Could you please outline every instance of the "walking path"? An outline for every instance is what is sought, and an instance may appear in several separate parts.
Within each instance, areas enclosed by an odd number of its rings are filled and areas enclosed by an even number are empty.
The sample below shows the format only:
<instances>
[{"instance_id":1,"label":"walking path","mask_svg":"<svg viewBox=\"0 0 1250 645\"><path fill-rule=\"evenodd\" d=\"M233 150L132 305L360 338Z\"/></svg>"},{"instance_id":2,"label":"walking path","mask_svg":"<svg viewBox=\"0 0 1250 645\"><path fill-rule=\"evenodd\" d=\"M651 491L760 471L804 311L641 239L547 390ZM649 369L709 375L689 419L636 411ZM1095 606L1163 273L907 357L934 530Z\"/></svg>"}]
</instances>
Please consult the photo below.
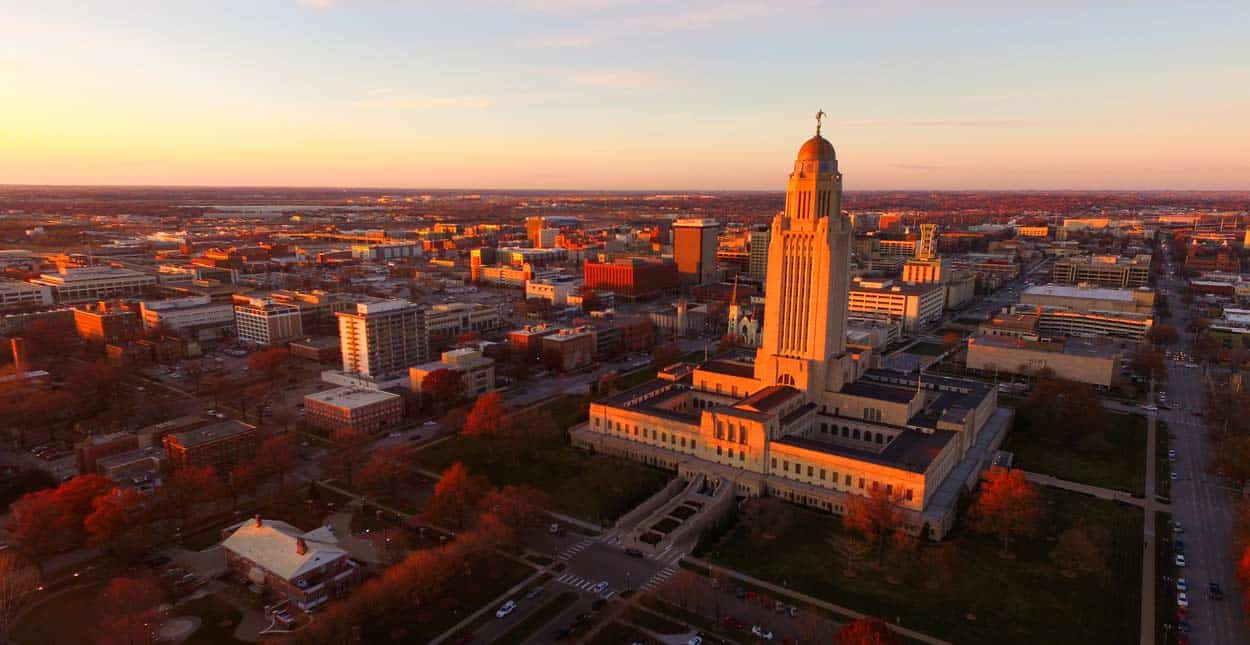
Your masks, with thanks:
<instances>
[{"instance_id":1,"label":"walking path","mask_svg":"<svg viewBox=\"0 0 1250 645\"><path fill-rule=\"evenodd\" d=\"M733 569L724 568L692 556L688 556L683 560L697 566L720 572L730 578L745 582L753 586L769 590L773 594L786 597L804 604L821 608L827 611L842 615L853 620L863 618L865 614L843 606L831 603L752 577ZM952 645L948 642L892 623L887 623L891 630L909 639L931 645Z\"/></svg>"},{"instance_id":2,"label":"walking path","mask_svg":"<svg viewBox=\"0 0 1250 645\"><path fill-rule=\"evenodd\" d=\"M1152 414L1148 416L1145 494L1148 504L1144 508L1144 539L1142 577L1140 645L1152 645L1155 641L1155 595L1157 537L1155 521L1156 511L1167 507L1155 503L1156 477L1156 415Z\"/></svg>"}]
</instances>

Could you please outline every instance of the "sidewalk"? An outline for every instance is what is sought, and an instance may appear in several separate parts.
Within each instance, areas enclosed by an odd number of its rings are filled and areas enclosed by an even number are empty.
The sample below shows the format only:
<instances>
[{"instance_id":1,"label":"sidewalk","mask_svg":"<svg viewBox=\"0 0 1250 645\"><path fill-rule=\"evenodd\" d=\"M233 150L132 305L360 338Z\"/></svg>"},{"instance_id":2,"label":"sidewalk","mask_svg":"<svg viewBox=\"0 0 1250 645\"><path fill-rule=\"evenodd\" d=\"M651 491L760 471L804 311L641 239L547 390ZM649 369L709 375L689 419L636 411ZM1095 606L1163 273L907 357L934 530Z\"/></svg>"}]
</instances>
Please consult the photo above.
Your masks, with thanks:
<instances>
[{"instance_id":1,"label":"sidewalk","mask_svg":"<svg viewBox=\"0 0 1250 645\"><path fill-rule=\"evenodd\" d=\"M747 575L732 569L728 569L688 555L683 560L697 566L724 573L728 577L768 590L775 595L786 597L804 604L821 608L827 611L844 616L853 620L863 618L865 614L846 607L827 602ZM948 642L892 623L887 623L891 630L909 639L931 645L952 645Z\"/></svg>"}]
</instances>

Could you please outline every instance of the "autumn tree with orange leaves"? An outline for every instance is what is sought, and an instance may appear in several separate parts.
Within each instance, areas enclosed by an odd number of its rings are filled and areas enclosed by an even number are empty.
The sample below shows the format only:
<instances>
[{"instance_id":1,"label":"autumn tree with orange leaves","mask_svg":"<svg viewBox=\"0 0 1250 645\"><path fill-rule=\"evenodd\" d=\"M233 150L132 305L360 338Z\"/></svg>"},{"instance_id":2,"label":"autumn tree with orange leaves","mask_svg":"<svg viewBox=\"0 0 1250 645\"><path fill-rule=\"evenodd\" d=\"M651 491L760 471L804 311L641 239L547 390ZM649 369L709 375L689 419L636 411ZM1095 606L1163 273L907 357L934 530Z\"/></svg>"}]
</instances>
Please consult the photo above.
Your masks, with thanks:
<instances>
[{"instance_id":1,"label":"autumn tree with orange leaves","mask_svg":"<svg viewBox=\"0 0 1250 645\"><path fill-rule=\"evenodd\" d=\"M879 618L868 616L845 624L839 629L835 641L836 645L898 645L900 642L896 634Z\"/></svg>"},{"instance_id":2,"label":"autumn tree with orange leaves","mask_svg":"<svg viewBox=\"0 0 1250 645\"><path fill-rule=\"evenodd\" d=\"M424 510L424 517L433 524L443 524L452 521L459 530L465 526L467 512L477 503L488 487L486 480L480 476L471 475L462 462L456 462L443 471Z\"/></svg>"},{"instance_id":3,"label":"autumn tree with orange leaves","mask_svg":"<svg viewBox=\"0 0 1250 645\"><path fill-rule=\"evenodd\" d=\"M1036 486L1027 480L1023 471L995 466L984 474L981 484L981 491L970 511L971 527L978 532L995 535L1002 540L1004 554L1008 554L1012 538L1035 535L1042 517L1042 500Z\"/></svg>"},{"instance_id":4,"label":"autumn tree with orange leaves","mask_svg":"<svg viewBox=\"0 0 1250 645\"><path fill-rule=\"evenodd\" d=\"M393 498L397 496L399 487L412 472L414 451L408 443L401 443L374 451L358 474L358 482L361 488L374 492L384 493Z\"/></svg>"},{"instance_id":5,"label":"autumn tree with orange leaves","mask_svg":"<svg viewBox=\"0 0 1250 645\"><path fill-rule=\"evenodd\" d=\"M869 492L869 496L852 496L848 502L844 516L844 524L849 528L860 533L868 543L874 546L877 552L877 565L882 566L886 550L895 534L903 525L904 517L900 506L903 496L887 490L885 486L875 486Z\"/></svg>"}]
</instances>

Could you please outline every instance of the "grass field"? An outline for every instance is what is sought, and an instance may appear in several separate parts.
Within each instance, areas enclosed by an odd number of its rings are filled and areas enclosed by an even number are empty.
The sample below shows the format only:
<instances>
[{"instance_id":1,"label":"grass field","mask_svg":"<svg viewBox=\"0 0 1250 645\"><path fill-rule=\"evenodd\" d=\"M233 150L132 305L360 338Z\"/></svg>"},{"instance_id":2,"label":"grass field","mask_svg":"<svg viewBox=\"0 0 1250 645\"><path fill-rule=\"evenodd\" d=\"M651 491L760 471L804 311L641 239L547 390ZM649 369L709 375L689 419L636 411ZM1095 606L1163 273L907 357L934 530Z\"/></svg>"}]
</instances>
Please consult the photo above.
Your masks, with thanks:
<instances>
[{"instance_id":1,"label":"grass field","mask_svg":"<svg viewBox=\"0 0 1250 645\"><path fill-rule=\"evenodd\" d=\"M1014 545L1012 558L1003 557L999 541L958 529L945 540L956 552L950 572L930 588L931 574L924 565L912 565L898 573L897 581L861 562L855 576L847 576L831 545L831 540L846 533L837 517L795 507L795 519L766 545L755 542L748 527L741 523L709 560L831 602L882 617L933 636L959 643L1138 643L1142 518L1138 509L1056 489L1042 489L1047 508L1041 536ZM1063 577L1049 557L1056 536L1079 519L1107 527L1113 537L1106 574L1075 578Z\"/></svg>"},{"instance_id":2,"label":"grass field","mask_svg":"<svg viewBox=\"0 0 1250 645\"><path fill-rule=\"evenodd\" d=\"M1129 492L1139 496L1144 495L1146 446L1146 419L1138 415L1106 414L1108 424L1103 436L1110 449L1103 452L1084 451L1070 445L1049 441L1045 435L1045 428L1036 428L1025 409L1018 409L1015 425L1001 448L1015 454L1014 466L1027 470L1051 475L1062 479Z\"/></svg>"},{"instance_id":3,"label":"grass field","mask_svg":"<svg viewBox=\"0 0 1250 645\"><path fill-rule=\"evenodd\" d=\"M548 496L550 509L599 523L609 523L659 490L673 477L672 473L624 459L601 454L588 454L560 443L538 446L522 459L501 452L500 445L492 446L484 439L456 437L418 452L417 459L425 468L440 471L456 461L462 461L471 472L487 477L493 485L525 484L542 491Z\"/></svg>"}]
</instances>

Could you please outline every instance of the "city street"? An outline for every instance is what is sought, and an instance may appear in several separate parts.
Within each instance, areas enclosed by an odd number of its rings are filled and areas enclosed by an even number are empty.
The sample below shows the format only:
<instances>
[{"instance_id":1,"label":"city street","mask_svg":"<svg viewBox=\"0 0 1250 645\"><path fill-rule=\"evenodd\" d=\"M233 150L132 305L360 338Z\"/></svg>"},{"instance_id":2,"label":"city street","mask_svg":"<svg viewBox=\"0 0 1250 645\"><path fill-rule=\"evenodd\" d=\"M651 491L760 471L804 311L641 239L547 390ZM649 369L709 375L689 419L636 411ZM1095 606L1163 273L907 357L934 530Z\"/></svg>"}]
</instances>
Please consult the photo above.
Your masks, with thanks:
<instances>
[{"instance_id":1,"label":"city street","mask_svg":"<svg viewBox=\"0 0 1250 645\"><path fill-rule=\"evenodd\" d=\"M1186 577L1189 588L1189 620L1194 638L1197 642L1250 645L1250 634L1239 598L1235 577L1236 557L1233 551L1232 537L1236 519L1236 499L1238 495L1223 479L1205 472L1213 454L1205 419L1194 414L1205 407L1206 378L1201 368L1186 368L1182 361L1167 361L1168 378L1166 390L1172 410L1158 410L1157 416L1168 423L1171 449L1176 451L1178 459L1170 465L1178 478L1170 483L1173 518L1181 522L1185 532L1178 535L1185 545L1186 568L1176 570L1175 576ZM1188 346L1194 336L1185 331L1190 316L1183 306L1176 306L1174 324L1181 332L1182 346ZM1208 599L1206 587L1209 582L1219 583L1225 593L1225 600ZM1185 285L1182 280L1164 279L1161 285L1178 294ZM1159 611L1174 611L1174 608L1158 608ZM1158 473L1159 478L1168 477L1169 473Z\"/></svg>"}]
</instances>

